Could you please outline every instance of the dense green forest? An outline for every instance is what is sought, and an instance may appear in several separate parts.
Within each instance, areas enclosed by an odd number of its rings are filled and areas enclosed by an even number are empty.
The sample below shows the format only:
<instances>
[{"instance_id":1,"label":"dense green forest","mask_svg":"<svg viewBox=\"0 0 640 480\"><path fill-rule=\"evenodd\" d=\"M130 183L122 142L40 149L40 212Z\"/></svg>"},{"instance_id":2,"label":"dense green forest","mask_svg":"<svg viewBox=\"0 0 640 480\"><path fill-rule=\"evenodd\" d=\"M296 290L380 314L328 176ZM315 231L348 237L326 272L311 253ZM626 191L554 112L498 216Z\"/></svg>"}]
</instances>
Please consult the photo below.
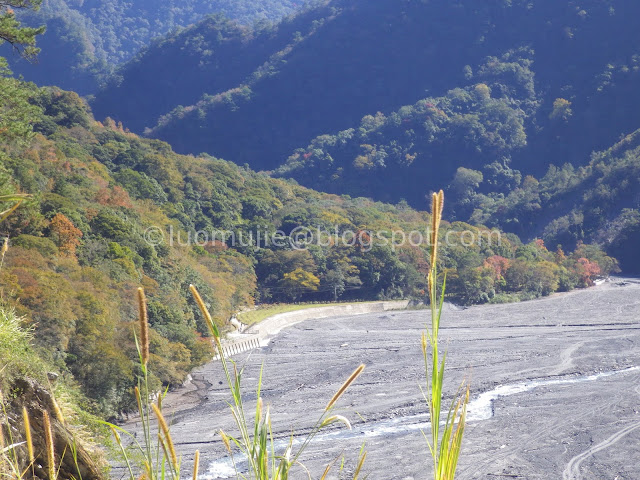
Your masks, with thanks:
<instances>
[{"instance_id":1,"label":"dense green forest","mask_svg":"<svg viewBox=\"0 0 640 480\"><path fill-rule=\"evenodd\" d=\"M145 52L128 63L123 68L93 103L94 110L105 112L109 109L108 104L116 96L124 95L124 100L118 110L128 128L141 132L148 124L144 118L156 118L172 109L179 103L187 105L198 101L203 91L225 91L233 88L262 66L265 60L271 53L285 47L293 35L295 30L283 28L288 22L283 22L275 35L267 33L275 31L273 25L264 25L254 31L222 17L210 17L194 26L188 28L183 32L157 39ZM166 75L158 76L158 65L165 65ZM178 71L191 73L185 75L173 75ZM146 113L144 117L137 115L141 111Z\"/></svg>"},{"instance_id":2,"label":"dense green forest","mask_svg":"<svg viewBox=\"0 0 640 480\"><path fill-rule=\"evenodd\" d=\"M452 206L452 211L458 211L460 216L473 223L481 223L487 225L498 225L521 236L537 236L550 245L563 245L570 247L581 241L595 242L603 246L620 261L620 265L627 271L640 273L640 258L636 248L640 240L640 129L624 138L609 149L592 154L588 164L577 168L568 163L558 167L551 165L545 175L537 179L530 175L507 193L495 191L491 185L485 185L482 172L461 168L452 183L450 197L456 199L456 204Z\"/></svg>"},{"instance_id":3,"label":"dense green forest","mask_svg":"<svg viewBox=\"0 0 640 480\"><path fill-rule=\"evenodd\" d=\"M319 135L305 148L298 149L288 158L287 163L274 171L277 176L291 177L304 184L313 184L315 188L331 192L345 191L352 194L367 195L394 202L404 199L413 205L423 205L426 192L437 187L438 183L449 182L459 166L481 168L487 180L497 190L508 191L517 186L519 172L511 168L511 158L527 147L526 119L534 114L539 105L535 92L530 49L510 53L501 58L492 57L475 69L475 85L451 90L442 96L426 98L386 115L380 112L365 116L357 126L331 135Z\"/></svg>"},{"instance_id":4,"label":"dense green forest","mask_svg":"<svg viewBox=\"0 0 640 480\"><path fill-rule=\"evenodd\" d=\"M243 25L266 24L276 21L302 7L305 0L138 0L126 2L122 0L95 1L45 0L40 11L21 14L22 20L33 26L46 25L47 31L38 41L43 50L36 64L18 60L14 62L13 69L27 79L42 85L55 85L84 94L93 93L99 84L107 79L120 64L130 59L150 44L153 39L170 32L176 32L212 14L222 15Z\"/></svg>"}]
</instances>

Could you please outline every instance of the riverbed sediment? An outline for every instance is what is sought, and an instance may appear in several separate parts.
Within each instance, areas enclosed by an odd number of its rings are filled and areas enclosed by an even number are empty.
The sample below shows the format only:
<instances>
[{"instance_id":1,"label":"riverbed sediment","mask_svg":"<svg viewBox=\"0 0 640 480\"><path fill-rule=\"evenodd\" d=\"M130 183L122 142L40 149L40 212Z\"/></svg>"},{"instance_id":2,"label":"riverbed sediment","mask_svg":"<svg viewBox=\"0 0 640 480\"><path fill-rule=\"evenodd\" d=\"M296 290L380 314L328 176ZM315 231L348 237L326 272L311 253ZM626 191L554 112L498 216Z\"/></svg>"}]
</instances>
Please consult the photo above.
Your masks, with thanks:
<instances>
[{"instance_id":1,"label":"riverbed sediment","mask_svg":"<svg viewBox=\"0 0 640 480\"><path fill-rule=\"evenodd\" d=\"M519 304L489 305L464 309L448 306L442 319L441 344L447 351L446 394L451 395L465 378L472 384L472 403L486 397L483 414L469 421L457 478L461 480L505 478L583 480L637 480L640 476L640 459L637 448L640 443L640 312L640 283L632 279L615 279L596 287ZM419 384L424 384L424 368L420 347L420 334L427 320L426 311L393 311L307 319L280 331L265 347L233 357L245 370L243 380L248 412L255 406L254 392L260 369L264 364L262 398L270 405L275 437L284 445L292 431L306 433L336 390L358 364L366 363L365 372L340 400L340 412L351 419L355 429L348 434L335 429L309 449L301 461L319 477L325 465L338 455L346 455L346 469L352 468L363 441L368 451L366 470L372 480L408 480L429 477L430 461L427 446L420 429L428 419ZM213 362L194 372L194 404L186 402L172 414L172 433L178 450L184 455L184 468L188 468L194 451L200 450L204 478L225 478L226 451L216 431L222 428L233 435L234 427L226 402L229 398L219 363Z\"/></svg>"}]
</instances>

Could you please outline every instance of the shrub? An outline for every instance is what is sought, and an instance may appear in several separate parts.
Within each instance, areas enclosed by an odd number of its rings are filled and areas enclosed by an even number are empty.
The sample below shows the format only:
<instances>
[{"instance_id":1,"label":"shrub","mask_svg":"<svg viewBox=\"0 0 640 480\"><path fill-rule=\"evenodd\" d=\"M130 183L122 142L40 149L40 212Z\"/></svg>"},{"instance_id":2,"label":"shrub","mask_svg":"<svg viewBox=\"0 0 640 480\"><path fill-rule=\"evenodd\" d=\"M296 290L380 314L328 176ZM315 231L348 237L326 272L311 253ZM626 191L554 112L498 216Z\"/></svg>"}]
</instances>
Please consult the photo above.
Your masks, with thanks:
<instances>
[{"instance_id":1,"label":"shrub","mask_svg":"<svg viewBox=\"0 0 640 480\"><path fill-rule=\"evenodd\" d=\"M12 240L13 245L29 250L29 249L33 249L37 251L45 257L53 257L58 254L58 249L54 242L50 239L45 237L39 237L23 234Z\"/></svg>"}]
</instances>

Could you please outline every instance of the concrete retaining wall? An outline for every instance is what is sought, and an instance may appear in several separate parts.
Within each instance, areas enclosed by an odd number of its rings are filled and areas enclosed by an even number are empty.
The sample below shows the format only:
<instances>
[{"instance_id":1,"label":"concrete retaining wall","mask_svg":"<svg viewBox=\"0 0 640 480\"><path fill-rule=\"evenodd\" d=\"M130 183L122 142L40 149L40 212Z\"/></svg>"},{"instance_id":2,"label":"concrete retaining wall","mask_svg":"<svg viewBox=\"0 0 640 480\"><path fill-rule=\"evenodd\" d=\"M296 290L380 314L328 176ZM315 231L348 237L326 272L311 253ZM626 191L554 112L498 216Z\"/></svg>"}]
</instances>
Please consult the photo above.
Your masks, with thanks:
<instances>
[{"instance_id":1,"label":"concrete retaining wall","mask_svg":"<svg viewBox=\"0 0 640 480\"><path fill-rule=\"evenodd\" d=\"M358 315L385 311L406 309L410 303L407 299L399 301L390 301L372 302L312 308L308 308L274 315L251 327L243 333L227 339L223 342L224 355L228 357L255 349L268 343L268 338L277 334L283 329L309 319L329 318L330 317Z\"/></svg>"}]
</instances>

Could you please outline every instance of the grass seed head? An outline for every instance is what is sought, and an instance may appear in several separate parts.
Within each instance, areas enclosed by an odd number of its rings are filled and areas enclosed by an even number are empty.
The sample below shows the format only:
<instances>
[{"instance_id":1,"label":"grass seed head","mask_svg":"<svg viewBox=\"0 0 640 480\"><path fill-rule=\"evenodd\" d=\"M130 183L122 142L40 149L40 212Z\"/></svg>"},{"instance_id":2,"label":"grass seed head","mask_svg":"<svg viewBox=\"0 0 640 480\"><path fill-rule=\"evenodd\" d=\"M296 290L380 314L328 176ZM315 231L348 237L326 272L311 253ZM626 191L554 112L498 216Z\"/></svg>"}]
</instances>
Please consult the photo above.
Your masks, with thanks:
<instances>
[{"instance_id":1,"label":"grass seed head","mask_svg":"<svg viewBox=\"0 0 640 480\"><path fill-rule=\"evenodd\" d=\"M23 418L25 430L25 435L30 463L33 464L35 461L33 446L32 438L32 434L30 425L30 421L27 409L23 405Z\"/></svg>"},{"instance_id":2,"label":"grass seed head","mask_svg":"<svg viewBox=\"0 0 640 480\"><path fill-rule=\"evenodd\" d=\"M231 447L229 439L225 432L221 429L219 432L223 442L228 452L231 454Z\"/></svg>"},{"instance_id":3,"label":"grass seed head","mask_svg":"<svg viewBox=\"0 0 640 480\"><path fill-rule=\"evenodd\" d=\"M199 462L200 458L200 454L199 450L195 450L194 465L192 479L197 480L198 476Z\"/></svg>"},{"instance_id":4,"label":"grass seed head","mask_svg":"<svg viewBox=\"0 0 640 480\"><path fill-rule=\"evenodd\" d=\"M265 418L264 424L270 428L271 428L271 422L270 409L270 405L267 405L266 413Z\"/></svg>"},{"instance_id":5,"label":"grass seed head","mask_svg":"<svg viewBox=\"0 0 640 480\"><path fill-rule=\"evenodd\" d=\"M52 398L52 401L54 409L55 416L58 421L63 424L66 424L66 421L62 411L58 403L55 398Z\"/></svg>"},{"instance_id":6,"label":"grass seed head","mask_svg":"<svg viewBox=\"0 0 640 480\"><path fill-rule=\"evenodd\" d=\"M342 423L351 431L352 427L348 419L345 417L341 415L334 415L327 418L321 423L320 428L322 428L329 425L333 423L339 422Z\"/></svg>"},{"instance_id":7,"label":"grass seed head","mask_svg":"<svg viewBox=\"0 0 640 480\"><path fill-rule=\"evenodd\" d=\"M361 374L366 365L362 364L356 368L356 369L344 383L332 398L326 406L325 411L329 410L334 406L337 401L347 389L357 378Z\"/></svg>"},{"instance_id":8,"label":"grass seed head","mask_svg":"<svg viewBox=\"0 0 640 480\"><path fill-rule=\"evenodd\" d=\"M432 268L437 259L437 247L439 230L442 214L444 202L444 195L442 189L437 193L433 193L432 200L432 213L431 236L431 259L430 257Z\"/></svg>"},{"instance_id":9,"label":"grass seed head","mask_svg":"<svg viewBox=\"0 0 640 480\"><path fill-rule=\"evenodd\" d=\"M141 397L140 392L138 386L134 386L134 391L136 399L139 412L141 416L144 416L144 412L143 411Z\"/></svg>"},{"instance_id":10,"label":"grass seed head","mask_svg":"<svg viewBox=\"0 0 640 480\"><path fill-rule=\"evenodd\" d=\"M165 439L171 461L176 471L178 470L178 462L176 453L172 439L170 433L168 425L161 412L157 405L152 404L152 409L153 409Z\"/></svg>"},{"instance_id":11,"label":"grass seed head","mask_svg":"<svg viewBox=\"0 0 640 480\"><path fill-rule=\"evenodd\" d=\"M121 446L122 444L122 442L120 436L117 431L113 425L111 425L109 426L112 433L117 444L117 445Z\"/></svg>"},{"instance_id":12,"label":"grass seed head","mask_svg":"<svg viewBox=\"0 0 640 480\"><path fill-rule=\"evenodd\" d=\"M43 418L45 438L47 461L49 480L55 480L56 477L55 455L52 428L51 423L49 415L47 411L43 411Z\"/></svg>"},{"instance_id":13,"label":"grass seed head","mask_svg":"<svg viewBox=\"0 0 640 480\"><path fill-rule=\"evenodd\" d=\"M199 293L196 288L192 283L189 288L195 300L205 319L210 332L216 340L219 340L219 332L217 327L214 323L210 313Z\"/></svg>"},{"instance_id":14,"label":"grass seed head","mask_svg":"<svg viewBox=\"0 0 640 480\"><path fill-rule=\"evenodd\" d=\"M424 332L422 332L421 341L421 349L422 347L423 356L426 356L427 352L427 346L428 346L426 333Z\"/></svg>"},{"instance_id":15,"label":"grass seed head","mask_svg":"<svg viewBox=\"0 0 640 480\"><path fill-rule=\"evenodd\" d=\"M353 476L353 480L357 480L358 479L363 466L366 459L367 453L365 450L360 458L359 462Z\"/></svg>"},{"instance_id":16,"label":"grass seed head","mask_svg":"<svg viewBox=\"0 0 640 480\"><path fill-rule=\"evenodd\" d=\"M145 460L144 463L146 473L143 473L141 476L142 480L149 480L153 479L153 476L152 467L148 460Z\"/></svg>"},{"instance_id":17,"label":"grass seed head","mask_svg":"<svg viewBox=\"0 0 640 480\"><path fill-rule=\"evenodd\" d=\"M143 288L139 287L137 291L139 310L140 334L141 352L142 362L146 367L149 357L149 332L146 297Z\"/></svg>"},{"instance_id":18,"label":"grass seed head","mask_svg":"<svg viewBox=\"0 0 640 480\"><path fill-rule=\"evenodd\" d=\"M257 402L256 413L256 421L259 422L260 422L262 418L263 406L263 401L262 397L259 397Z\"/></svg>"}]
</instances>

